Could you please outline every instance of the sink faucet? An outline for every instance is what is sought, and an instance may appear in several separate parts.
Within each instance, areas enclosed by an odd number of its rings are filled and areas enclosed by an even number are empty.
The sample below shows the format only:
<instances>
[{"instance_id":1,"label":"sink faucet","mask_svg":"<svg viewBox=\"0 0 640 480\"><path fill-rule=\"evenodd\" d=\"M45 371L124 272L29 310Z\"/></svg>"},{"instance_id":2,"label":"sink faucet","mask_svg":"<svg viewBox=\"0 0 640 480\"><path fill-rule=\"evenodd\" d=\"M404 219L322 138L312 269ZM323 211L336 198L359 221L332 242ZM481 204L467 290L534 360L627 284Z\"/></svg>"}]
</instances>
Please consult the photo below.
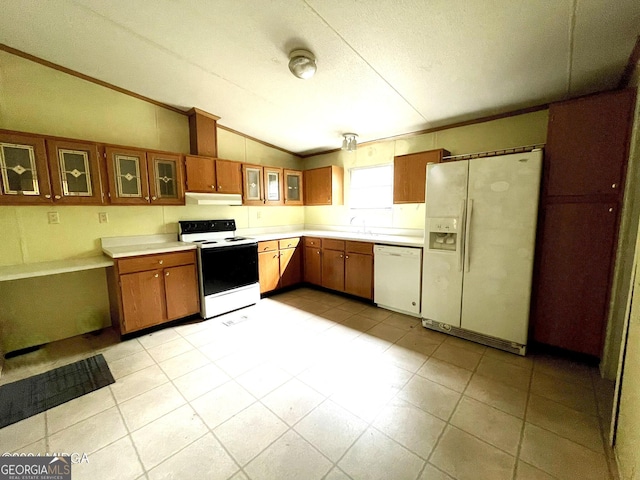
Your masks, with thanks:
<instances>
[{"instance_id":1,"label":"sink faucet","mask_svg":"<svg viewBox=\"0 0 640 480\"><path fill-rule=\"evenodd\" d=\"M350 220L350 225L353 225L355 219L360 220L362 224L361 229L359 227L356 233L360 233L364 234L367 233L366 230L366 221L365 219L358 216L353 216Z\"/></svg>"}]
</instances>

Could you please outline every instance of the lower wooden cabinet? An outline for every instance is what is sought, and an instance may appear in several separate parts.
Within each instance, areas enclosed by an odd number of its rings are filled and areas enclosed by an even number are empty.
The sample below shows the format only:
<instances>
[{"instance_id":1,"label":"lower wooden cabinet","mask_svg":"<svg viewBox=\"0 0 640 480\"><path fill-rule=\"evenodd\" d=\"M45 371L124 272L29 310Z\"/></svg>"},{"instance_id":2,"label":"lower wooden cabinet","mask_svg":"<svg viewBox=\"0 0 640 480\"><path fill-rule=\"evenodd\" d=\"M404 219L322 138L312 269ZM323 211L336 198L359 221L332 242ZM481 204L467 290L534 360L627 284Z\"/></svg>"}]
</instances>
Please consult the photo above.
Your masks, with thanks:
<instances>
[{"instance_id":1,"label":"lower wooden cabinet","mask_svg":"<svg viewBox=\"0 0 640 480\"><path fill-rule=\"evenodd\" d=\"M373 244L368 242L347 241L332 239L321 239L313 237L305 237L304 272L304 282L322 286L326 288L351 294L362 298L373 299Z\"/></svg>"},{"instance_id":2,"label":"lower wooden cabinet","mask_svg":"<svg viewBox=\"0 0 640 480\"><path fill-rule=\"evenodd\" d=\"M321 239L313 237L304 237L304 259L303 278L305 282L316 285L322 285L322 262Z\"/></svg>"},{"instance_id":3,"label":"lower wooden cabinet","mask_svg":"<svg viewBox=\"0 0 640 480\"><path fill-rule=\"evenodd\" d=\"M258 259L260 290L261 293L265 293L297 284L302 281L302 248L300 245L300 238L291 238L287 239L259 242L258 247Z\"/></svg>"},{"instance_id":4,"label":"lower wooden cabinet","mask_svg":"<svg viewBox=\"0 0 640 480\"><path fill-rule=\"evenodd\" d=\"M373 299L373 256L360 253L353 253L347 252L345 255L345 271L344 290L345 292L362 298Z\"/></svg>"},{"instance_id":5,"label":"lower wooden cabinet","mask_svg":"<svg viewBox=\"0 0 640 480\"><path fill-rule=\"evenodd\" d=\"M323 247L322 254L322 286L329 289L340 291L344 291L345 264L344 259L344 251L325 249Z\"/></svg>"},{"instance_id":6,"label":"lower wooden cabinet","mask_svg":"<svg viewBox=\"0 0 640 480\"><path fill-rule=\"evenodd\" d=\"M194 314L200 311L195 251L171 253L148 255L116 259L113 267L109 267L108 280L112 317L114 324L122 335Z\"/></svg>"}]
</instances>

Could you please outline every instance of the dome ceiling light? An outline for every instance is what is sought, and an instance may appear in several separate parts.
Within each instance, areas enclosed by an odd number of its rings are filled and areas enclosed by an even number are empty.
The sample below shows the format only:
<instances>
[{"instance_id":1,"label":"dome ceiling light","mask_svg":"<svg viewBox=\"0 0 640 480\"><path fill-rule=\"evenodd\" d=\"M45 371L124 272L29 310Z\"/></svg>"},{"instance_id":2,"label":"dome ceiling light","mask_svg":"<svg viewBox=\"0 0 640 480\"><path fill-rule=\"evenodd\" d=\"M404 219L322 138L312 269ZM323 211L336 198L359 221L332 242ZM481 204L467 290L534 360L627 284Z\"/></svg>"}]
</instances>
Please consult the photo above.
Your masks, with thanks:
<instances>
[{"instance_id":1,"label":"dome ceiling light","mask_svg":"<svg viewBox=\"0 0 640 480\"><path fill-rule=\"evenodd\" d=\"M289 68L292 74L298 78L303 79L310 79L315 73L317 68L315 56L310 52L303 49L293 50L289 56Z\"/></svg>"}]
</instances>

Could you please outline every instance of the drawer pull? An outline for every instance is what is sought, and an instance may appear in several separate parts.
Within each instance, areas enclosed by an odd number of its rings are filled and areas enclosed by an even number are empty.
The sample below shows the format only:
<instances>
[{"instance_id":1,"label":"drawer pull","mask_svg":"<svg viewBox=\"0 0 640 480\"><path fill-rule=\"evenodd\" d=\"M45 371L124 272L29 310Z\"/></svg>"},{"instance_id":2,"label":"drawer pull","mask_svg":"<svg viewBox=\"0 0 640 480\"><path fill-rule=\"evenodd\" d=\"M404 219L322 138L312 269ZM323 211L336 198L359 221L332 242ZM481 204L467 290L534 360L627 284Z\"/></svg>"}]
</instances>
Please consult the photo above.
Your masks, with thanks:
<instances>
[{"instance_id":1,"label":"drawer pull","mask_svg":"<svg viewBox=\"0 0 640 480\"><path fill-rule=\"evenodd\" d=\"M159 276L159 274L157 273L153 276L156 278L160 277Z\"/></svg>"}]
</instances>

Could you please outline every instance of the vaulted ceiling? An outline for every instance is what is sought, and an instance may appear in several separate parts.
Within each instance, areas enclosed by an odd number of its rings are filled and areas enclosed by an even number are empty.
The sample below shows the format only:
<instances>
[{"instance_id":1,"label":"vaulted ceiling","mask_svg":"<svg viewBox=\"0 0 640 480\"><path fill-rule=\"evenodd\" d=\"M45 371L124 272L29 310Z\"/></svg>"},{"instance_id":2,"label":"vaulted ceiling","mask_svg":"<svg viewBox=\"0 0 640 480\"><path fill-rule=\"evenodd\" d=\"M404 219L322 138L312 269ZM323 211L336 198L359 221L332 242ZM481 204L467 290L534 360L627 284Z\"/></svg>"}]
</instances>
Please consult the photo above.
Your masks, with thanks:
<instances>
[{"instance_id":1,"label":"vaulted ceiling","mask_svg":"<svg viewBox=\"0 0 640 480\"><path fill-rule=\"evenodd\" d=\"M355 131L363 142L499 113L616 87L640 30L640 2L636 0L121 0L5 0L0 15L0 43L184 110L194 106L222 117L218 123L301 155L340 147L342 133ZM290 50L306 47L317 56L318 70L313 79L299 80L290 74L287 64Z\"/></svg>"}]
</instances>

